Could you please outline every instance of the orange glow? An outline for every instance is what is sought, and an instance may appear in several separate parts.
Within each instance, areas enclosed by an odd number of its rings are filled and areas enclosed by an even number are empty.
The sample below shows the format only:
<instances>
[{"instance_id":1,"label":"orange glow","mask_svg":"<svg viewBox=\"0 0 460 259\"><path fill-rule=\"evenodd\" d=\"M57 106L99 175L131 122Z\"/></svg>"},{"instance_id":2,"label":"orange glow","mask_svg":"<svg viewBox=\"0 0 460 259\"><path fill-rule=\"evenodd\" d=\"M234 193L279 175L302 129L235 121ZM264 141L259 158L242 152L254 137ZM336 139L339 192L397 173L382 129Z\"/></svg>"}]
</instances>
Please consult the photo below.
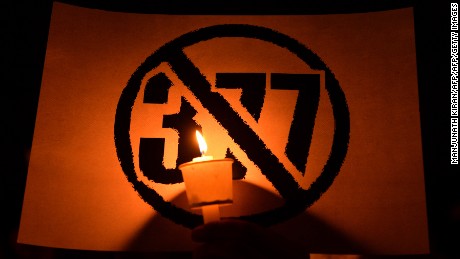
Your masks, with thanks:
<instances>
[{"instance_id":1,"label":"orange glow","mask_svg":"<svg viewBox=\"0 0 460 259\"><path fill-rule=\"evenodd\" d=\"M206 142L204 138L197 129L196 131L196 135L200 150L201 154L203 155L205 154L207 150L207 146Z\"/></svg>"}]
</instances>

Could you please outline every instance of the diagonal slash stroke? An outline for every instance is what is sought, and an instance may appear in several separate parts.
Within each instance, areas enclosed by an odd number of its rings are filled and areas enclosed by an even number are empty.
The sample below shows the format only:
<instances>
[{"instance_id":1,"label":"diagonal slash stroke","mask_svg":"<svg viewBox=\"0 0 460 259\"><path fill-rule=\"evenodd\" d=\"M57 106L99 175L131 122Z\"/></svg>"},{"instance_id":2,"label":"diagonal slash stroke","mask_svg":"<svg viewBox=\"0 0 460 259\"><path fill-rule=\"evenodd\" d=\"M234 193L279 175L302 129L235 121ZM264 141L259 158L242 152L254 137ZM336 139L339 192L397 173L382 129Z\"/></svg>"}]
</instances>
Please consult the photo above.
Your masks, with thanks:
<instances>
[{"instance_id":1,"label":"diagonal slash stroke","mask_svg":"<svg viewBox=\"0 0 460 259\"><path fill-rule=\"evenodd\" d=\"M297 195L303 190L274 154L269 150L260 138L242 119L231 107L227 100L218 93L211 91L211 86L204 76L194 64L190 60L183 51L177 50L171 52L167 59L172 69L183 83L189 88L202 104L217 120L228 132L228 133L254 163L260 168L262 172L278 191L284 199L288 200Z\"/></svg>"}]
</instances>

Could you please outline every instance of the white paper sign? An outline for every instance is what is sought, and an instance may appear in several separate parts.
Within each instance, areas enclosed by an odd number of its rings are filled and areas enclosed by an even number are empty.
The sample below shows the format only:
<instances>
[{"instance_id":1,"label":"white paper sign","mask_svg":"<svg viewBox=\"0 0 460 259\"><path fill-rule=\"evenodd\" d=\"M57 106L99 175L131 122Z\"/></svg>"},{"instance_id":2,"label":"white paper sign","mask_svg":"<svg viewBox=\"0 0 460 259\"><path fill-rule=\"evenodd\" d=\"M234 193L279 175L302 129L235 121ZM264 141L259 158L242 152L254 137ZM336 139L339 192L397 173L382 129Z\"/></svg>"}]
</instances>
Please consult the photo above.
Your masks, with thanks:
<instances>
[{"instance_id":1,"label":"white paper sign","mask_svg":"<svg viewBox=\"0 0 460 259\"><path fill-rule=\"evenodd\" d=\"M353 14L277 16L171 15L121 13L89 9L54 3L18 242L43 246L77 249L123 251L190 251L194 246L190 237L190 229L202 223L201 213L188 205L179 165L200 155L194 136L196 128L201 130L209 146L207 154L217 158L231 157L235 159L233 179L233 204L221 208L222 216L251 220L304 243L314 253L351 253L414 254L428 252L428 242L412 9Z\"/></svg>"}]
</instances>

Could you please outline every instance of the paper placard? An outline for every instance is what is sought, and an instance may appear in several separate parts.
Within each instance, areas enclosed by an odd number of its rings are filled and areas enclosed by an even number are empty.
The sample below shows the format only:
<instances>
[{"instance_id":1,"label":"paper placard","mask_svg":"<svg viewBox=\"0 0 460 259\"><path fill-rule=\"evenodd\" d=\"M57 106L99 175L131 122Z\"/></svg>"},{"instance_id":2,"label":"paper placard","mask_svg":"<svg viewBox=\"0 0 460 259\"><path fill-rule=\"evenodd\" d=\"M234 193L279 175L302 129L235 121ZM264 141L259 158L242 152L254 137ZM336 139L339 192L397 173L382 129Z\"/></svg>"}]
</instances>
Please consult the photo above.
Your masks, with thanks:
<instances>
[{"instance_id":1,"label":"paper placard","mask_svg":"<svg viewBox=\"0 0 460 259\"><path fill-rule=\"evenodd\" d=\"M201 223L201 213L189 207L178 165L200 154L194 139L195 130L200 128L208 144L208 154L217 159L228 157L235 158L232 205L221 208L222 217L248 217L306 245L314 253L348 253L415 254L428 252L428 241L412 8L354 14L254 16L130 14L88 9L54 2L19 235L20 243L72 249L122 251L190 251L194 245L190 238L190 229Z\"/></svg>"}]
</instances>

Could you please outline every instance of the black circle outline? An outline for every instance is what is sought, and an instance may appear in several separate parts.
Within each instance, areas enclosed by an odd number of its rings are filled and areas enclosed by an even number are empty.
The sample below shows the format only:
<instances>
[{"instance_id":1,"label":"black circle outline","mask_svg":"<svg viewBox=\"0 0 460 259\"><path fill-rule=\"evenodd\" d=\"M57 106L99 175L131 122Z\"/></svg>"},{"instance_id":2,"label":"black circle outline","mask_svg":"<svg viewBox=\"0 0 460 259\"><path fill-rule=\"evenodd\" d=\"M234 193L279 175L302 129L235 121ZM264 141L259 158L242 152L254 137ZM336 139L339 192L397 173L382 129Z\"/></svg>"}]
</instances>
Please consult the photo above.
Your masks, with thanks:
<instances>
[{"instance_id":1,"label":"black circle outline","mask_svg":"<svg viewBox=\"0 0 460 259\"><path fill-rule=\"evenodd\" d=\"M127 179L145 202L151 206L163 216L178 224L189 228L193 228L203 223L201 215L191 213L164 200L155 190L151 189L137 179L133 161L132 148L129 135L132 108L141 86L142 80L146 74L167 59L168 54L191 45L214 38L229 37L240 37L256 39L269 42L286 49L295 55L315 70L324 70L326 87L332 107L334 119L334 137L329 157L320 175L311 185L309 189L299 191L297 196L286 201L284 205L272 210L251 215L245 215L237 218L255 222L262 225L271 225L282 222L300 213L312 205L332 184L339 171L347 154L350 130L350 115L344 93L334 75L322 60L316 54L293 38L268 28L258 26L242 24L224 24L206 27L184 34L162 46L152 54L135 70L121 94L116 111L114 127L114 135L115 145L120 164Z\"/></svg>"}]
</instances>

